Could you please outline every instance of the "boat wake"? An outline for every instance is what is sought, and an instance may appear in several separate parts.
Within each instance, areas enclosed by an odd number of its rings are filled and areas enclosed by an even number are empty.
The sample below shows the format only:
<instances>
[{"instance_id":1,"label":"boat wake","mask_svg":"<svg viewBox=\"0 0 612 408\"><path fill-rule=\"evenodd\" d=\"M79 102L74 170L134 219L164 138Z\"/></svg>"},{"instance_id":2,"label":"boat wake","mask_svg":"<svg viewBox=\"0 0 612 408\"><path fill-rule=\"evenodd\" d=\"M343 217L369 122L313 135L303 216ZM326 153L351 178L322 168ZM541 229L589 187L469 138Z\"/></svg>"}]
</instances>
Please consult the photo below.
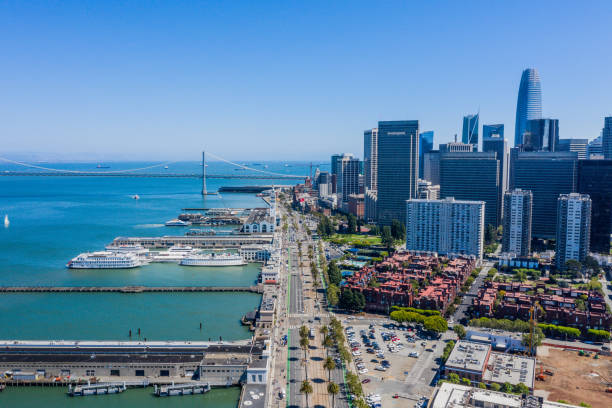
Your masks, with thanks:
<instances>
[{"instance_id":1,"label":"boat wake","mask_svg":"<svg viewBox=\"0 0 612 408\"><path fill-rule=\"evenodd\" d=\"M164 227L164 224L139 224L134 227L136 228L142 229L153 228L157 228Z\"/></svg>"}]
</instances>

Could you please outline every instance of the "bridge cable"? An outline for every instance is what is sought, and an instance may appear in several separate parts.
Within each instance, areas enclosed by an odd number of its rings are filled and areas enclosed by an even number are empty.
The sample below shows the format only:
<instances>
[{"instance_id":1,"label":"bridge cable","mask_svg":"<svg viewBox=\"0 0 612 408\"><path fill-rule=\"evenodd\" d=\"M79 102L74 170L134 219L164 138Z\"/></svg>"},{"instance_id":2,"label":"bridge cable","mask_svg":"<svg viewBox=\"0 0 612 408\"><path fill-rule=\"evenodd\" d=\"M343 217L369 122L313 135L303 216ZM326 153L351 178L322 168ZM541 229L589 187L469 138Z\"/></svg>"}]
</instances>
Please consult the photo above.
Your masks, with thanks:
<instances>
[{"instance_id":1,"label":"bridge cable","mask_svg":"<svg viewBox=\"0 0 612 408\"><path fill-rule=\"evenodd\" d=\"M26 167L49 171L61 172L61 173L84 174L115 174L126 173L145 170L158 167L164 166L170 164L177 162L165 162L145 167L140 168L119 170L103 171L88 171L72 170L51 168L40 166L18 161L12 160L6 158L0 157L0 160L10 163Z\"/></svg>"},{"instance_id":2,"label":"bridge cable","mask_svg":"<svg viewBox=\"0 0 612 408\"><path fill-rule=\"evenodd\" d=\"M268 171L253 168L245 166L235 162L230 161L207 151L206 150L206 154L211 156L221 161L243 169L261 173L265 174L274 175L282 177L306 178L307 176L302 175L298 175L286 174Z\"/></svg>"}]
</instances>

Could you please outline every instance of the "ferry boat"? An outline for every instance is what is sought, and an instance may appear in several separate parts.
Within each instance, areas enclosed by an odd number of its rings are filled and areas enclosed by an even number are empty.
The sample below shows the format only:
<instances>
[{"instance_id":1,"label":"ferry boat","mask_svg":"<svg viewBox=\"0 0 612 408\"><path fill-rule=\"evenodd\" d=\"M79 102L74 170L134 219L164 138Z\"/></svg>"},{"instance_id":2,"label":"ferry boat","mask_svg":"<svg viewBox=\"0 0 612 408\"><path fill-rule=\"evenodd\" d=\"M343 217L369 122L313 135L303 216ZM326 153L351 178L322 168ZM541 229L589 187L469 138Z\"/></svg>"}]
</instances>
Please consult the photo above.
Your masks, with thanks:
<instances>
[{"instance_id":1,"label":"ferry boat","mask_svg":"<svg viewBox=\"0 0 612 408\"><path fill-rule=\"evenodd\" d=\"M100 251L102 252L82 253L68 262L67 267L73 269L122 269L135 268L141 266L144 262L140 260L136 254L132 253L123 253L108 251Z\"/></svg>"},{"instance_id":2,"label":"ferry boat","mask_svg":"<svg viewBox=\"0 0 612 408\"><path fill-rule=\"evenodd\" d=\"M168 226L188 226L192 224L192 223L188 221L184 221L179 219L173 219L171 220L166 222L165 225Z\"/></svg>"},{"instance_id":3,"label":"ferry boat","mask_svg":"<svg viewBox=\"0 0 612 408\"><path fill-rule=\"evenodd\" d=\"M202 254L187 256L181 260L180 265L187 266L209 266L213 267L220 266L234 266L245 265L246 263L240 254L223 253L217 254L213 253L211 254Z\"/></svg>"},{"instance_id":4,"label":"ferry boat","mask_svg":"<svg viewBox=\"0 0 612 408\"><path fill-rule=\"evenodd\" d=\"M193 248L189 246L178 246L170 248L166 251L161 251L156 253L152 257L152 262L157 262L178 263L182 261L186 256L193 255L195 252Z\"/></svg>"},{"instance_id":5,"label":"ferry boat","mask_svg":"<svg viewBox=\"0 0 612 408\"><path fill-rule=\"evenodd\" d=\"M144 256L149 254L149 250L139 245L109 245L104 248L108 251L122 253L133 253L137 255Z\"/></svg>"}]
</instances>

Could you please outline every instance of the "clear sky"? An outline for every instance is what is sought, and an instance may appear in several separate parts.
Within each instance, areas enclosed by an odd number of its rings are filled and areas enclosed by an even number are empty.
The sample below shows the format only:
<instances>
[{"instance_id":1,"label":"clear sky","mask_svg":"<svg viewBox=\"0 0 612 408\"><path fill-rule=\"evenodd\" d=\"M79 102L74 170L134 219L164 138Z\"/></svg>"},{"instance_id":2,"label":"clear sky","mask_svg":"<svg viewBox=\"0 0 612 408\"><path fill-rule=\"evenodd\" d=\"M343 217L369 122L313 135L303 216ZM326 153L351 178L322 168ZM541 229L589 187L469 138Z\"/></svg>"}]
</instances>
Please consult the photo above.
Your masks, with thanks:
<instances>
[{"instance_id":1,"label":"clear sky","mask_svg":"<svg viewBox=\"0 0 612 408\"><path fill-rule=\"evenodd\" d=\"M81 157L94 153L134 159L197 159L202 148L231 159L326 159L331 153L345 151L363 155L363 130L376 126L378 120L418 119L422 130L435 130L435 143L450 141L455 133L460 133L462 115L481 111L481 123L505 123L506 137L512 144L518 87L522 69L535 66L542 79L543 115L560 119L560 137L598 137L604 116L612 114L612 1L367 1L234 1L219 2L157 1L103 1L0 1L0 151L4 155L30 152Z\"/></svg>"}]
</instances>

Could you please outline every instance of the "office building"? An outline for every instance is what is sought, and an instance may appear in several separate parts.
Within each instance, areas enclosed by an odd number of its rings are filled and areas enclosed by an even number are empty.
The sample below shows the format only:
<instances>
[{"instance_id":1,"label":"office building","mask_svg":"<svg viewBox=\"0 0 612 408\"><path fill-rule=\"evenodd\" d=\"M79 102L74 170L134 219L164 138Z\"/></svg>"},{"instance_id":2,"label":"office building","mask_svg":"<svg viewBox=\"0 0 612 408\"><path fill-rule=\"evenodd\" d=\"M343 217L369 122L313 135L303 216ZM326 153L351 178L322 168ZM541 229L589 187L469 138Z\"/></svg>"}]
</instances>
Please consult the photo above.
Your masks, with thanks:
<instances>
[{"instance_id":1,"label":"office building","mask_svg":"<svg viewBox=\"0 0 612 408\"><path fill-rule=\"evenodd\" d=\"M428 131L420 133L419 138L419 173L418 177L423 180L424 170L424 155L432 151L433 147L434 131Z\"/></svg>"},{"instance_id":2,"label":"office building","mask_svg":"<svg viewBox=\"0 0 612 408\"><path fill-rule=\"evenodd\" d=\"M562 151L577 152L577 159L582 160L587 159L587 151L588 139L579 139L574 138L570 139L559 139L559 143L557 147L557 151Z\"/></svg>"},{"instance_id":3,"label":"office building","mask_svg":"<svg viewBox=\"0 0 612 408\"><path fill-rule=\"evenodd\" d=\"M448 143L439 145L439 149L440 153L449 153L468 152L472 152L476 150L472 144L468 144L460 142L450 142Z\"/></svg>"},{"instance_id":4,"label":"office building","mask_svg":"<svg viewBox=\"0 0 612 408\"><path fill-rule=\"evenodd\" d=\"M602 149L604 158L612 160L612 116L604 118L604 127L602 133Z\"/></svg>"},{"instance_id":5,"label":"office building","mask_svg":"<svg viewBox=\"0 0 612 408\"><path fill-rule=\"evenodd\" d=\"M376 221L377 194L377 191L371 190L366 189L364 196L364 219L369 223L375 223Z\"/></svg>"},{"instance_id":6,"label":"office building","mask_svg":"<svg viewBox=\"0 0 612 408\"><path fill-rule=\"evenodd\" d=\"M502 252L507 253L513 253L519 256L528 256L531 251L531 235L532 213L533 196L531 192L526 190L516 189L505 193L504 198L504 212L503 227Z\"/></svg>"},{"instance_id":7,"label":"office building","mask_svg":"<svg viewBox=\"0 0 612 408\"><path fill-rule=\"evenodd\" d=\"M612 160L579 160L578 181L578 192L582 194L588 194L591 200L591 228L590 251L605 254L609 254L611 249L612 231Z\"/></svg>"},{"instance_id":8,"label":"office building","mask_svg":"<svg viewBox=\"0 0 612 408\"><path fill-rule=\"evenodd\" d=\"M364 159L363 163L364 169L364 184L366 189L373 190L377 190L377 180L378 158L377 146L378 134L378 129L375 128L364 131Z\"/></svg>"},{"instance_id":9,"label":"office building","mask_svg":"<svg viewBox=\"0 0 612 408\"><path fill-rule=\"evenodd\" d=\"M364 194L350 194L348 200L348 213L353 215L359 219L364 219L365 208L365 199Z\"/></svg>"},{"instance_id":10,"label":"office building","mask_svg":"<svg viewBox=\"0 0 612 408\"><path fill-rule=\"evenodd\" d=\"M492 125L483 125L483 141L482 152L494 152L497 154L497 158L500 162L500 173L502 182L500 185L501 190L500 193L500 198L508 190L509 178L509 147L504 137L504 124L494 124ZM503 219L503 210L501 215Z\"/></svg>"},{"instance_id":11,"label":"office building","mask_svg":"<svg viewBox=\"0 0 612 408\"><path fill-rule=\"evenodd\" d=\"M338 184L338 173L339 163L341 162L344 155L342 154L335 154L331 156L331 171L332 181L331 179L332 185L332 194L336 194L338 190L337 188Z\"/></svg>"},{"instance_id":12,"label":"office building","mask_svg":"<svg viewBox=\"0 0 612 408\"><path fill-rule=\"evenodd\" d=\"M440 198L453 197L458 200L484 201L486 205L485 210L485 225L499 226L501 222L501 166L495 152L474 152L470 153L441 153L440 158Z\"/></svg>"},{"instance_id":13,"label":"office building","mask_svg":"<svg viewBox=\"0 0 612 408\"><path fill-rule=\"evenodd\" d=\"M407 236L406 249L410 251L433 252L444 255L469 255L478 258L482 258L484 238L484 219L485 203L481 201L460 201L453 198L448 198L443 200L430 200L416 199L408 200L406 204Z\"/></svg>"},{"instance_id":14,"label":"office building","mask_svg":"<svg viewBox=\"0 0 612 408\"><path fill-rule=\"evenodd\" d=\"M603 159L603 152L602 135L600 135L592 141L587 145L587 159Z\"/></svg>"},{"instance_id":15,"label":"office building","mask_svg":"<svg viewBox=\"0 0 612 408\"><path fill-rule=\"evenodd\" d=\"M424 154L424 158L423 179L429 181L435 185L439 185L440 181L439 171L440 161L440 152L437 150L432 150L431 152Z\"/></svg>"},{"instance_id":16,"label":"office building","mask_svg":"<svg viewBox=\"0 0 612 408\"><path fill-rule=\"evenodd\" d=\"M557 200L560 194L568 194L576 191L577 185L578 162L576 152L522 152L517 148L513 148L511 154L510 189L530 190L533 195L532 218L532 236L544 239L555 239L557 216Z\"/></svg>"},{"instance_id":17,"label":"office building","mask_svg":"<svg viewBox=\"0 0 612 408\"><path fill-rule=\"evenodd\" d=\"M332 194L331 185L331 176L329 172L323 171L325 172L320 172L318 178L317 183L317 187L319 192L319 196L322 197L326 197Z\"/></svg>"},{"instance_id":18,"label":"office building","mask_svg":"<svg viewBox=\"0 0 612 408\"><path fill-rule=\"evenodd\" d=\"M523 143L522 145L523 151L545 151L552 152L556 151L559 141L559 136L558 119L537 119L527 121L527 129L523 136Z\"/></svg>"},{"instance_id":19,"label":"office building","mask_svg":"<svg viewBox=\"0 0 612 408\"><path fill-rule=\"evenodd\" d=\"M474 115L468 115L463 117L462 143L466 144L470 144L474 146L474 151L478 151L479 139L478 141L479 114Z\"/></svg>"},{"instance_id":20,"label":"office building","mask_svg":"<svg viewBox=\"0 0 612 408\"><path fill-rule=\"evenodd\" d=\"M359 160L351 154L345 153L336 161L337 181L337 192L340 203L348 203L348 199L349 195L359 193L359 174L360 167Z\"/></svg>"},{"instance_id":21,"label":"office building","mask_svg":"<svg viewBox=\"0 0 612 408\"><path fill-rule=\"evenodd\" d=\"M534 68L524 69L521 78L517 101L515 129L515 139L514 143L515 147L519 146L523 144L523 134L527 129L527 121L535 119L540 119L542 115L541 82L538 72Z\"/></svg>"},{"instance_id":22,"label":"office building","mask_svg":"<svg viewBox=\"0 0 612 408\"><path fill-rule=\"evenodd\" d=\"M419 199L423 199L436 200L440 198L440 185L433 185L430 181L418 179L417 198Z\"/></svg>"},{"instance_id":23,"label":"office building","mask_svg":"<svg viewBox=\"0 0 612 408\"><path fill-rule=\"evenodd\" d=\"M378 125L378 181L377 204L377 222L381 225L390 225L394 219L405 223L405 202L416 196L418 172L419 134L419 124L417 120L411 121L381 121Z\"/></svg>"},{"instance_id":24,"label":"office building","mask_svg":"<svg viewBox=\"0 0 612 408\"><path fill-rule=\"evenodd\" d=\"M568 260L574 260L582 262L589 253L590 243L591 215L591 199L587 194L572 193L560 195L558 199L558 211L556 253L556 265L558 269L563 270Z\"/></svg>"}]
</instances>

